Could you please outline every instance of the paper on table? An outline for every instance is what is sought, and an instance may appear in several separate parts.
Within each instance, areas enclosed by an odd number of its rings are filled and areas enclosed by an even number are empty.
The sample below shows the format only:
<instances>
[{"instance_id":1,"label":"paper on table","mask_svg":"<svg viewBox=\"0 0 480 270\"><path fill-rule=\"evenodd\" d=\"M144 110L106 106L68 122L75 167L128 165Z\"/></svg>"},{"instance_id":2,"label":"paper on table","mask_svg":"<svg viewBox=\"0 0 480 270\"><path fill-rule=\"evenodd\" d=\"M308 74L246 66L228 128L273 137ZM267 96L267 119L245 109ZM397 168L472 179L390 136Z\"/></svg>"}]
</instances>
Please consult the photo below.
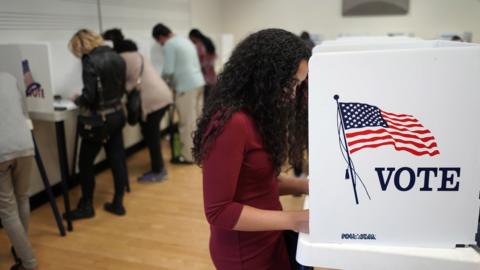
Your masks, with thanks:
<instances>
[{"instance_id":1,"label":"paper on table","mask_svg":"<svg viewBox=\"0 0 480 270\"><path fill-rule=\"evenodd\" d=\"M71 110L77 108L77 107L74 102L68 99L63 99L59 100L55 100L53 104L54 104L54 108L61 108L61 109L65 108L65 110Z\"/></svg>"}]
</instances>

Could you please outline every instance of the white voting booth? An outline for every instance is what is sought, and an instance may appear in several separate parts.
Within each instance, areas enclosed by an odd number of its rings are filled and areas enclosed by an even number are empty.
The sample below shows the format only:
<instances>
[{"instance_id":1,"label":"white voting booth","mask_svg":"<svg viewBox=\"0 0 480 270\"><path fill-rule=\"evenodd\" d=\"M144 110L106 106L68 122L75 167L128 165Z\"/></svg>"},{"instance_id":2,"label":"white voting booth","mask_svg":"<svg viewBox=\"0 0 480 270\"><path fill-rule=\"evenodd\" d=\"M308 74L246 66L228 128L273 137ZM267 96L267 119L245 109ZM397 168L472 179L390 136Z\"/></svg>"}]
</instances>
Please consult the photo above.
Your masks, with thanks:
<instances>
[{"instance_id":1,"label":"white voting booth","mask_svg":"<svg viewBox=\"0 0 480 270\"><path fill-rule=\"evenodd\" d=\"M300 235L296 259L303 265L340 269L480 269L480 255L477 250L468 246L474 244L478 225L480 182L478 174L480 163L477 117L480 113L480 46L449 41L430 41L408 38L397 39L379 38L352 39L326 42L315 48L309 66L310 195L307 203L310 210L310 235Z\"/></svg>"},{"instance_id":2,"label":"white voting booth","mask_svg":"<svg viewBox=\"0 0 480 270\"><path fill-rule=\"evenodd\" d=\"M32 43L30 44L0 44L0 67L0 71L10 73L16 78L19 89L25 89L23 92L26 97L29 112L46 113L53 113L54 109L53 104L53 79L51 71L51 57L50 46L46 43ZM26 87L32 82L27 82L29 76L36 83L40 83L36 93L30 93Z\"/></svg>"}]
</instances>

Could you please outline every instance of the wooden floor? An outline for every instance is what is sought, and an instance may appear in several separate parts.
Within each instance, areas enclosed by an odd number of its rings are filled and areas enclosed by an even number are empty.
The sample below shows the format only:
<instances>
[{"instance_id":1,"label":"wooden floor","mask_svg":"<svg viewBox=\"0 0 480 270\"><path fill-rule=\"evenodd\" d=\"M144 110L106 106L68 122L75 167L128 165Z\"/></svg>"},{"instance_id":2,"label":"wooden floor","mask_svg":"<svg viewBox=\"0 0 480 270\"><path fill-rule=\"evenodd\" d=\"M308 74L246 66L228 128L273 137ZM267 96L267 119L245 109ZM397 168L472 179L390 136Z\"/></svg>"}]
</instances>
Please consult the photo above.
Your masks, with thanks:
<instances>
[{"instance_id":1,"label":"wooden floor","mask_svg":"<svg viewBox=\"0 0 480 270\"><path fill-rule=\"evenodd\" d=\"M129 158L128 165L132 192L126 195L125 204L128 214L123 217L113 216L103 210L103 204L111 200L113 188L111 172L106 171L97 176L95 199L96 216L92 219L74 222L74 231L65 237L60 237L49 205L44 205L32 212L30 226L30 238L39 261L40 270L74 270L109 269L124 270L199 269L214 269L209 254L208 246L209 230L203 211L201 176L201 170L195 165L176 165L166 164L169 175L167 181L154 184L138 184L135 179L149 168L149 153L144 149ZM0 229L0 269L8 269L14 263L9 253L9 243L4 231ZM286 209L302 208L303 198L283 197L282 202ZM81 190L77 187L71 191L71 202L76 206ZM60 197L56 200L63 214L63 203ZM166 160L169 160L168 151L164 151ZM163 149L167 149L165 144Z\"/></svg>"}]
</instances>

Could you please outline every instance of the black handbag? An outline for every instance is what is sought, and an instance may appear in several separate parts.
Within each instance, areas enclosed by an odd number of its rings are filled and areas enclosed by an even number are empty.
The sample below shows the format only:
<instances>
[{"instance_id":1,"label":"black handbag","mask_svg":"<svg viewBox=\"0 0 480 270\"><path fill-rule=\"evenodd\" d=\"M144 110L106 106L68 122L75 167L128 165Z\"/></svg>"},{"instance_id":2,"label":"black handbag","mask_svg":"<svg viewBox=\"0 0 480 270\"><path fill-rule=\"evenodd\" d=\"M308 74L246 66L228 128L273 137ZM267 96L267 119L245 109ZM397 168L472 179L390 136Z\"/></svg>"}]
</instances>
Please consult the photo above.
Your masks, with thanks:
<instances>
[{"instance_id":1,"label":"black handbag","mask_svg":"<svg viewBox=\"0 0 480 270\"><path fill-rule=\"evenodd\" d=\"M91 113L93 114L87 116L83 115L79 115L77 119L78 123L79 134L82 139L98 143L105 143L109 138L106 122L106 113L98 113L96 110ZM100 100L100 107L102 107L104 103L103 92L103 87L99 76L97 74L97 89L99 96Z\"/></svg>"},{"instance_id":2,"label":"black handbag","mask_svg":"<svg viewBox=\"0 0 480 270\"><path fill-rule=\"evenodd\" d=\"M132 126L136 124L141 120L142 116L141 97L139 89L141 85L141 78L143 74L144 64L143 56L141 54L141 67L140 71L135 88L130 91L127 95L127 101L126 105L127 111L127 120L128 124Z\"/></svg>"}]
</instances>

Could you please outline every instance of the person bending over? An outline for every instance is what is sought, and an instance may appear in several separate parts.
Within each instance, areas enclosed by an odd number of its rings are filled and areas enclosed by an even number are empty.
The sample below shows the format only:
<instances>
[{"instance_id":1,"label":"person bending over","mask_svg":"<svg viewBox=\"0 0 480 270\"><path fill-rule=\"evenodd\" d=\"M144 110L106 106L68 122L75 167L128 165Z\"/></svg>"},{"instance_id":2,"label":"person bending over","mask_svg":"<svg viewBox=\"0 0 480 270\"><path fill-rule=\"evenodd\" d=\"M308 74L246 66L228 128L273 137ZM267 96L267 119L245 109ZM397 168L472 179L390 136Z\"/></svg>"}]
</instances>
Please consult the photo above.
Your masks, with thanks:
<instances>
[{"instance_id":1,"label":"person bending over","mask_svg":"<svg viewBox=\"0 0 480 270\"><path fill-rule=\"evenodd\" d=\"M164 54L164 62L162 74L163 77L175 91L175 103L179 116L179 129L181 145L181 155L172 157L171 163L175 164L193 164L193 159L191 153L191 149L193 145L191 137L196 125L196 121L202 111L203 103L203 90L205 83L201 70L198 56L194 44L188 39L175 34L165 25L160 23L155 25L152 31L152 36L156 42L160 44L163 48Z\"/></svg>"},{"instance_id":2,"label":"person bending over","mask_svg":"<svg viewBox=\"0 0 480 270\"><path fill-rule=\"evenodd\" d=\"M140 53L136 44L132 41L124 38L120 29L110 29L103 34L104 38L113 41L114 49L123 58L126 63L127 68L126 79L126 87L128 92L132 91L135 89L140 92L142 117L140 121L141 132L146 142L149 151L151 163L151 170L145 173L137 179L140 183L149 182L158 182L166 179L167 175L161 150L160 137L160 122L166 112L173 101L172 92L156 71L151 62Z\"/></svg>"},{"instance_id":3,"label":"person bending over","mask_svg":"<svg viewBox=\"0 0 480 270\"><path fill-rule=\"evenodd\" d=\"M85 125L79 129L89 131L88 123L82 123L81 119L92 119L97 115L101 115L105 131L97 134L80 134L82 138L79 156L79 175L82 193L77 208L69 213L72 220L94 217L95 213L93 205L93 197L95 185L94 161L103 146L104 147L107 159L113 172L114 188L114 194L112 202L104 205L105 210L116 215L125 215L126 211L123 205L124 190L128 177L122 130L126 122L121 99L125 92L126 68L124 60L110 48L102 45L103 41L102 37L93 31L82 29L73 35L69 43L69 47L72 53L82 61L82 76L84 85L81 95L74 97L74 101L80 108L78 121L80 125Z\"/></svg>"}]
</instances>

